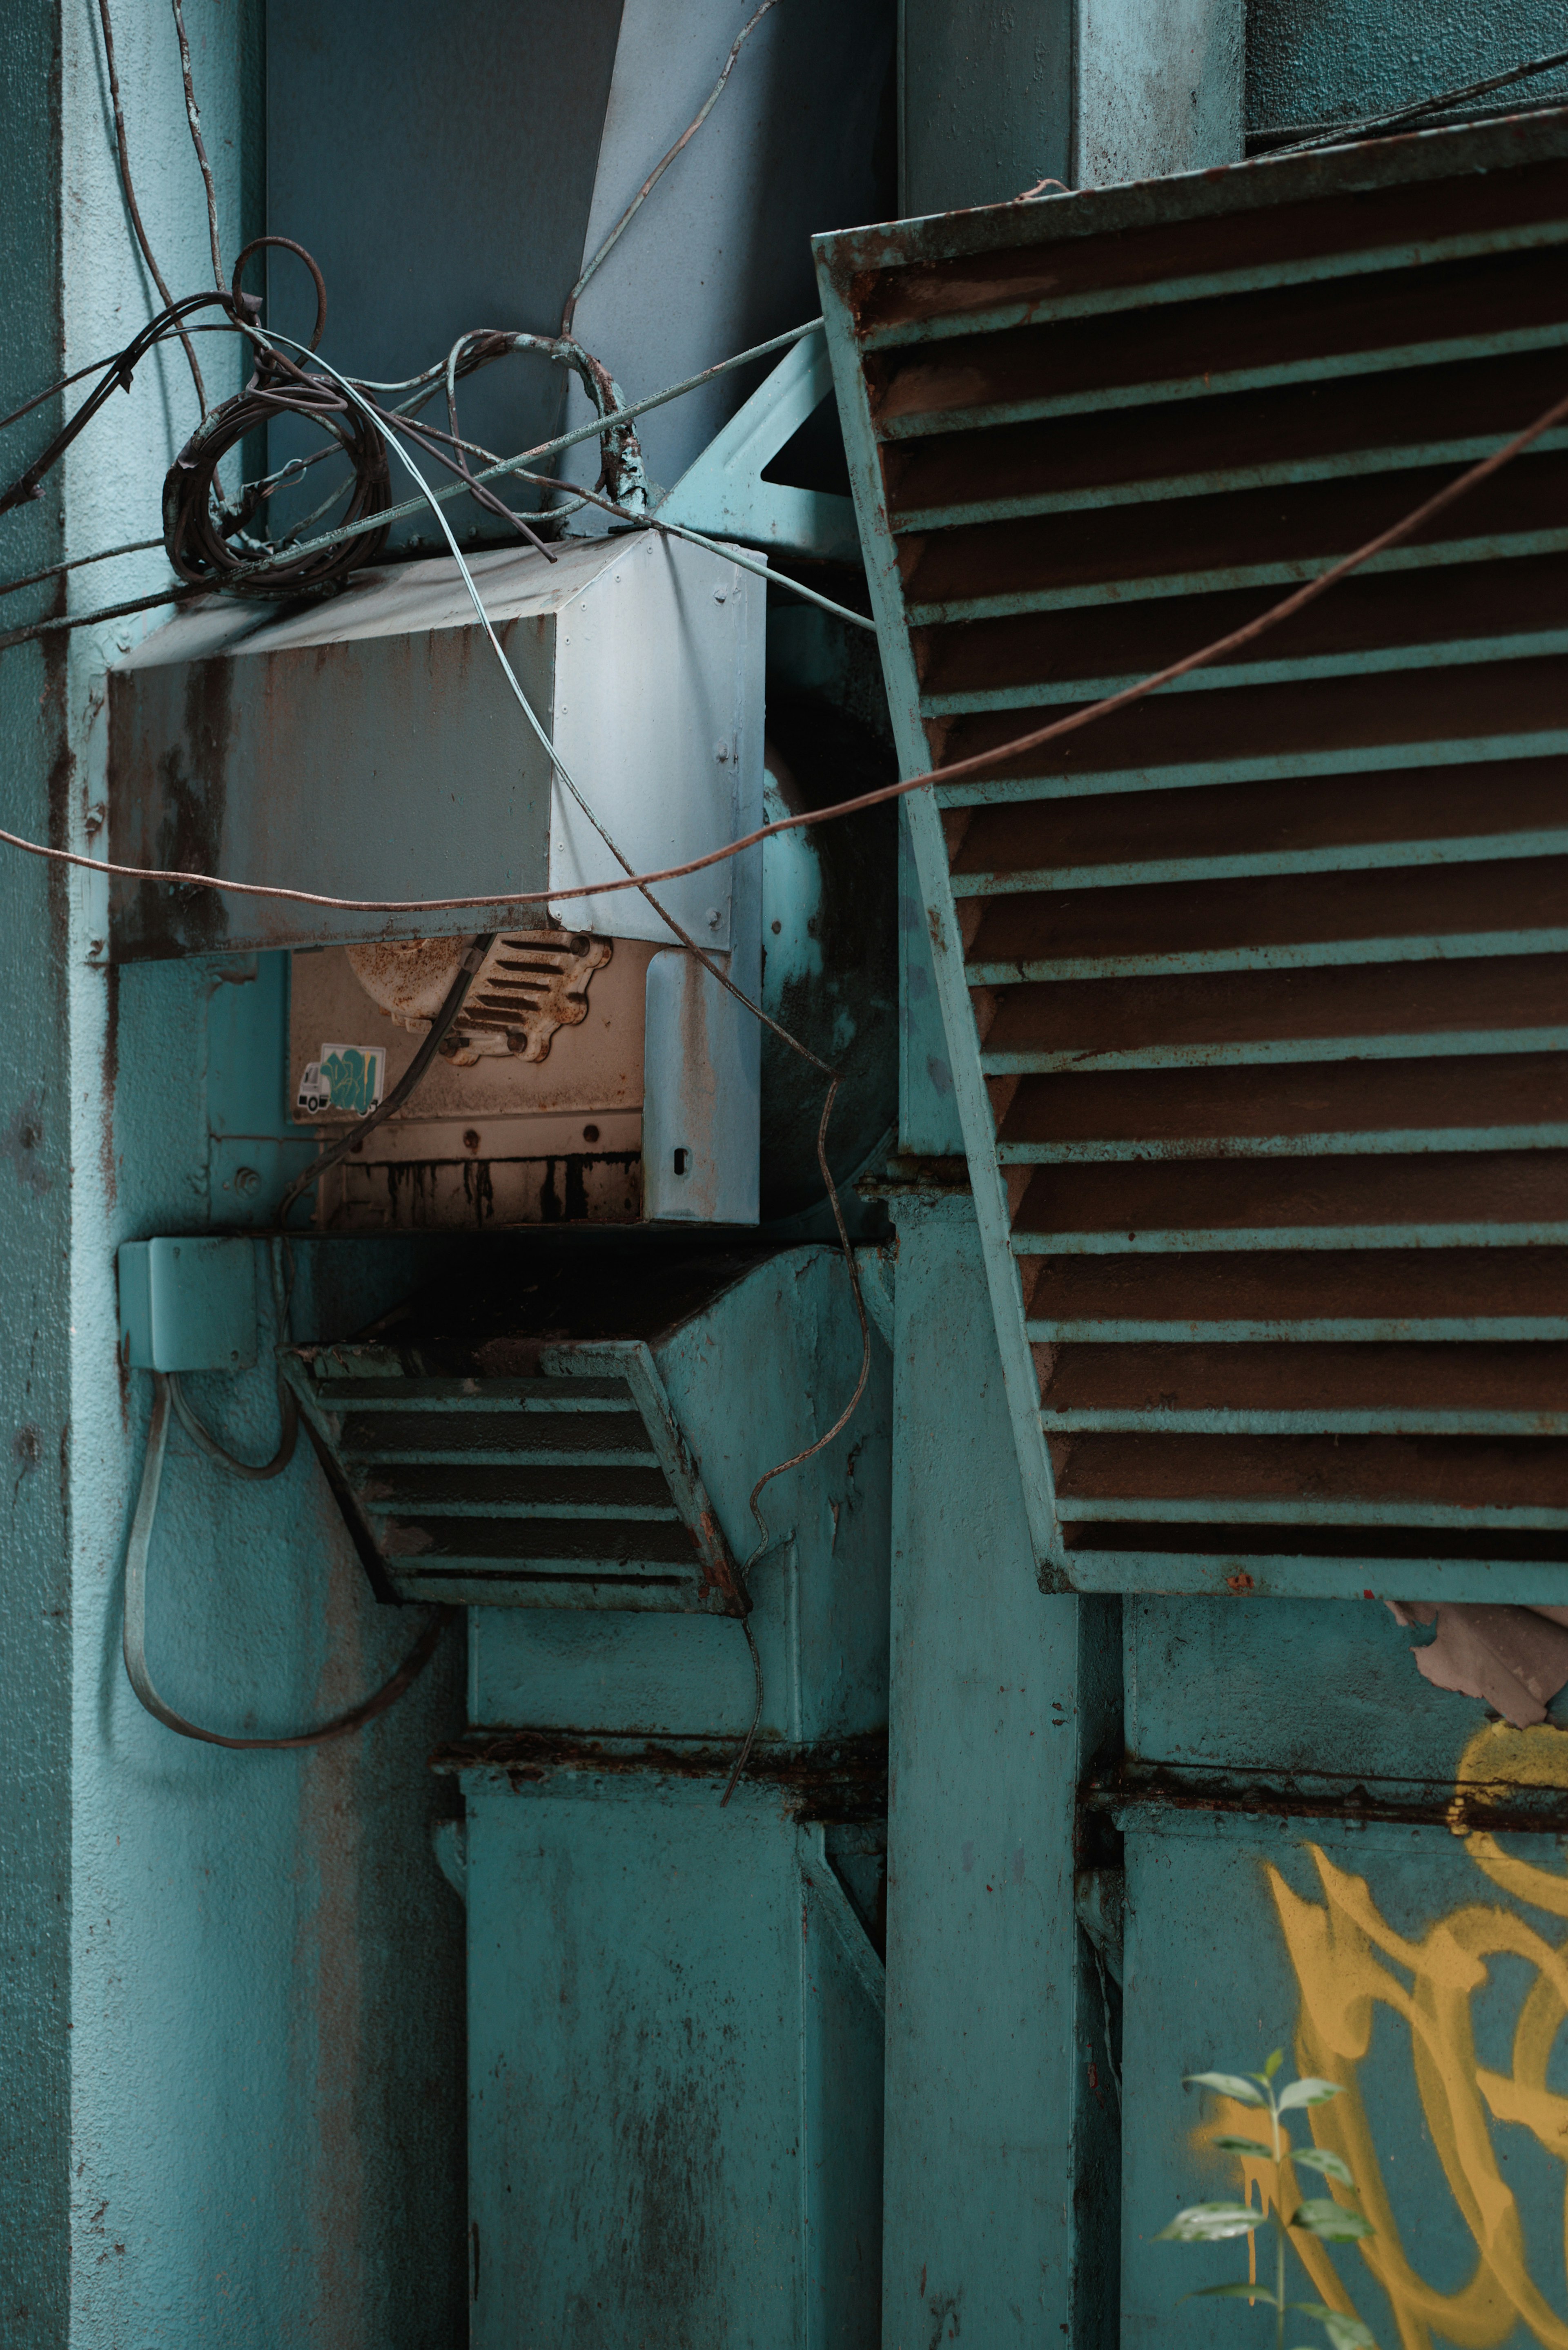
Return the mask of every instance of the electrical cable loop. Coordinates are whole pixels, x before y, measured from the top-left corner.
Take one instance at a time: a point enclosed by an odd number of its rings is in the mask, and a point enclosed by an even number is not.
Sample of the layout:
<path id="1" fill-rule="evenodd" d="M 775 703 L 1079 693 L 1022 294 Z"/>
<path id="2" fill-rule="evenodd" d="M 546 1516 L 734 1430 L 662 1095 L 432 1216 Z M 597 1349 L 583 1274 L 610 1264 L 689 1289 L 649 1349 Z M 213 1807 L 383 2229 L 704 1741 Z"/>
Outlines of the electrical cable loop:
<path id="1" fill-rule="evenodd" d="M 244 1461 L 223 1446 L 201 1419 L 187 1399 L 180 1375 L 171 1372 L 167 1375 L 173 1409 L 187 1434 L 213 1459 L 235 1476 L 247 1481 L 265 1482 L 278 1476 L 290 1463 L 296 1447 L 299 1426 L 298 1406 L 292 1390 L 281 1378 L 278 1382 L 280 1429 L 278 1446 L 269 1460 L 258 1465 Z"/>
<path id="2" fill-rule="evenodd" d="M 459 379 L 508 353 L 532 351 L 576 372 L 599 418 L 618 415 L 628 403 L 609 370 L 570 335 L 552 337 L 520 331 L 479 329 L 462 337 L 449 356 L 446 368 L 447 407 L 452 437 L 459 436 L 454 385 Z M 645 514 L 648 506 L 648 487 L 640 443 L 633 423 L 622 422 L 601 435 L 601 472 L 594 487 L 604 490 L 629 517 Z"/>
<path id="3" fill-rule="evenodd" d="M 331 380 L 275 349 L 260 327 L 261 299 L 241 291 L 245 261 L 265 246 L 286 249 L 303 261 L 314 282 L 317 310 L 308 352 L 315 352 L 326 324 L 327 298 L 324 276 L 311 255 L 293 239 L 268 234 L 253 240 L 237 257 L 230 290 L 223 298 L 236 324 L 253 335 L 255 366 L 246 388 L 204 418 L 175 459 L 164 480 L 162 508 L 165 548 L 172 568 L 185 584 L 269 599 L 336 593 L 354 567 L 375 562 L 386 546 L 387 528 L 374 523 L 391 503 L 384 442 Z M 331 548 L 288 557 L 285 548 L 251 536 L 251 526 L 273 487 L 266 480 L 250 484 L 234 503 L 223 497 L 218 469 L 230 450 L 288 412 L 319 424 L 350 468 L 343 526 L 364 522 L 373 526 Z M 251 568 L 258 556 L 267 561 L 265 572 Z"/>
<path id="4" fill-rule="evenodd" d="M 397 1669 L 370 1697 L 344 1712 L 304 1731 L 278 1737 L 234 1737 L 205 1729 L 182 1716 L 161 1697 L 152 1679 L 146 1652 L 147 1574 L 167 1446 L 171 1409 L 180 1409 L 171 1375 L 153 1372 L 153 1406 L 141 1477 L 126 1556 L 122 1653 L 130 1687 L 143 1709 L 175 1733 L 196 1742 L 240 1751 L 277 1751 L 309 1748 L 354 1732 L 389 1709 L 419 1676 L 431 1659 L 449 1621 L 458 1611 L 451 1607 L 439 1607 Z"/>

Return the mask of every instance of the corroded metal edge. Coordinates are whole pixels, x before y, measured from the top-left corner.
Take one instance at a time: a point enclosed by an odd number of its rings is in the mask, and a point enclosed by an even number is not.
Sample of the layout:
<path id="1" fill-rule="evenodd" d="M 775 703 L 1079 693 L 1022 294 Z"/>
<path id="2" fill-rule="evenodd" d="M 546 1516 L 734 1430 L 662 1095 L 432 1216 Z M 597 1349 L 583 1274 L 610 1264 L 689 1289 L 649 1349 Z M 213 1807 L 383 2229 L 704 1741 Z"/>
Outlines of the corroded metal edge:
<path id="1" fill-rule="evenodd" d="M 733 1740 L 596 1737 L 571 1731 L 520 1729 L 474 1733 L 434 1749 L 428 1767 L 441 1774 L 480 1773 L 506 1783 L 514 1793 L 561 1779 L 618 1779 L 649 1783 L 726 1780 L 734 1760 Z M 888 1810 L 888 1738 L 886 1731 L 807 1744 L 758 1744 L 741 1776 L 743 1783 L 776 1787 L 794 1817 L 812 1820 L 879 1819 Z"/>

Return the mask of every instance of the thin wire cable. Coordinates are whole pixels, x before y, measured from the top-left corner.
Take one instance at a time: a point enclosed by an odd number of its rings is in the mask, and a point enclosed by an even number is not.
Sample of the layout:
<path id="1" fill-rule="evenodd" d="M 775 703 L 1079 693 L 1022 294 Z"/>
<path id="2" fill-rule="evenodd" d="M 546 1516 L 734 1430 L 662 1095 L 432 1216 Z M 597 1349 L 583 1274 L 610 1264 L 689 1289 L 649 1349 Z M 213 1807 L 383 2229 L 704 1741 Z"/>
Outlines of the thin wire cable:
<path id="1" fill-rule="evenodd" d="M 460 457 L 440 448 L 439 440 L 456 440 L 452 434 L 437 434 L 440 429 L 414 423 L 410 419 L 382 409 L 376 403 L 370 403 L 369 412 L 378 419 L 393 424 L 441 465 L 472 485 L 472 494 L 479 506 L 515 527 L 523 538 L 551 565 L 558 561 L 558 555 L 539 537 L 524 516 L 483 487 L 472 482 L 472 473 Z"/>
<path id="2" fill-rule="evenodd" d="M 1351 120 L 1314 137 L 1269 150 L 1271 156 L 1299 153 L 1351 140 L 1469 102 L 1511 84 L 1568 65 L 1568 49 L 1532 60 L 1497 75 L 1464 87 L 1439 93 L 1386 113 Z"/>
<path id="3" fill-rule="evenodd" d="M 164 544 L 161 537 L 141 542 L 134 542 L 56 564 L 22 578 L 0 584 L 0 598 L 5 597 L 83 567 L 132 554 L 161 549 Z"/>
<path id="4" fill-rule="evenodd" d="M 99 0 L 99 12 L 103 34 L 120 181 L 135 237 L 166 310 L 175 307 L 173 298 L 159 267 L 134 193 L 115 54 L 109 0 Z M 190 336 L 182 326 L 180 333 L 203 420 L 209 411 L 202 373 Z"/>
<path id="5" fill-rule="evenodd" d="M 624 879 L 490 899 L 472 897 L 414 900 L 359 900 L 263 884 L 249 884 L 177 868 L 140 868 L 40 844 L 2 830 L 0 840 L 28 854 L 116 876 L 348 910 L 391 913 L 421 913 L 484 910 L 499 913 L 519 906 L 609 894 L 682 879 L 717 865 L 780 833 L 843 817 L 923 789 L 980 774 L 1135 704 L 1165 686 L 1233 652 L 1289 619 L 1362 566 L 1402 543 L 1568 416 L 1567 396 L 1504 445 L 1395 524 L 1255 619 L 1179 660 L 1071 714 L 961 760 L 952 761 L 820 810 L 807 810 L 774 821 L 713 851 L 680 864 Z M 17 631 L 12 641 L 36 631 Z"/>
<path id="6" fill-rule="evenodd" d="M 759 1543 L 739 1572 L 749 1602 L 748 1575 L 768 1547 L 768 1530 L 759 1504 L 759 1497 L 768 1482 L 819 1453 L 839 1435 L 858 1405 L 868 1378 L 870 1364 L 870 1334 L 858 1271 L 836 1191 L 826 1166 L 826 1136 L 839 1082 L 836 1074 L 829 1087 L 818 1129 L 817 1147 L 819 1163 L 827 1182 L 834 1215 L 849 1273 L 861 1332 L 862 1356 L 860 1371 L 851 1399 L 832 1427 L 814 1442 L 766 1471 L 753 1489 L 749 1505 L 759 1528 Z M 720 1806 L 726 1807 L 753 1748 L 761 1721 L 763 1700 L 762 1666 L 747 1621 L 746 1627 L 756 1674 L 755 1703 L 751 1723 L 732 1762 Z"/>
<path id="7" fill-rule="evenodd" d="M 123 618 L 173 603 L 182 605 L 205 590 L 171 582 L 168 588 L 147 596 L 102 608 L 85 615 L 59 615 L 0 634 L 0 652 L 51 633 Z"/>
<path id="8" fill-rule="evenodd" d="M 1102 2010 L 1103 2037 L 1107 2066 L 1112 2081 L 1119 2120 L 1123 2110 L 1121 2075 L 1113 2047 L 1111 2012 L 1105 1961 L 1097 1942 L 1085 1930 L 1085 1939 L 1088 1943 L 1097 1973 Z"/>
<path id="9" fill-rule="evenodd" d="M 226 286 L 221 254 L 214 182 L 201 129 L 200 115 L 194 92 L 191 55 L 181 0 L 171 0 L 179 43 L 187 120 L 204 186 L 214 282 L 221 292 Z"/>
<path id="10" fill-rule="evenodd" d="M 722 373 L 736 369 L 821 328 L 820 318 L 725 360 L 641 402 L 632 403 L 598 421 L 505 461 L 495 461 L 471 480 L 482 484 L 513 472 L 525 478 L 541 479 L 555 487 L 552 477 L 528 476 L 523 472 L 529 459 L 553 454 L 562 448 L 628 421 L 655 407 L 680 396 Z M 118 604 L 85 613 L 55 615 L 0 635 L 0 651 L 57 631 L 69 631 L 152 608 L 160 602 L 182 600 L 182 591 L 171 588 L 167 596 L 141 599 L 132 604 Z M 362 528 L 346 527 L 319 535 L 316 539 L 291 547 L 290 561 L 312 555 L 348 539 L 363 535 Z M 425 512 L 425 500 L 415 498 L 386 510 L 378 518 L 380 526 Z M 823 601 L 813 589 L 749 562 L 745 565 L 809 601 Z M 260 576 L 275 567 L 275 557 L 237 566 L 227 577 L 236 580 Z M 551 509 L 548 518 L 556 522 L 594 500 L 590 494 L 580 493 L 564 504 Z M 230 324 L 201 328 L 197 331 L 244 332 L 260 346 L 265 339 L 255 328 Z M 431 493 L 431 503 L 443 503 L 468 485 L 457 484 Z M 111 358 L 78 372 L 81 375 L 99 371 L 114 363 Z M 865 626 L 864 616 L 850 614 L 846 608 L 827 607 Z M 316 513 L 326 512 L 341 494 L 338 490 Z M 45 391 L 27 405 L 34 406 L 50 395 Z M 659 526 L 675 532 L 680 526 L 665 523 Z M 332 455 L 342 452 L 328 449 L 317 453 Z M 306 463 L 315 462 L 314 456 L 300 461 Z M 156 339 L 167 339 L 167 333 Z"/>
<path id="11" fill-rule="evenodd" d="M 114 355 L 110 354 L 88 363 L 50 384 L 0 421 L 0 431 L 5 430 L 29 413 L 40 404 L 89 375 L 99 373 L 109 364 Z"/>
<path id="12" fill-rule="evenodd" d="M 147 1573 L 167 1447 L 171 1405 L 169 1374 L 152 1373 L 154 1397 L 140 1482 L 126 1555 L 122 1654 L 132 1690 L 144 1709 L 175 1733 L 194 1741 L 239 1751 L 278 1751 L 313 1747 L 357 1731 L 393 1705 L 423 1670 L 456 1608 L 440 1607 L 394 1674 L 369 1699 L 312 1730 L 277 1738 L 232 1737 L 210 1731 L 187 1720 L 163 1700 L 152 1680 L 146 1653 Z"/>
<path id="13" fill-rule="evenodd" d="M 297 1200 L 319 1182 L 321 1177 L 352 1153 L 367 1136 L 406 1101 L 422 1078 L 456 1019 L 496 933 L 488 931 L 474 938 L 463 955 L 457 974 L 408 1068 L 381 1102 L 307 1166 L 284 1193 L 276 1216 L 276 1228 L 287 1251 L 287 1219 Z M 279 1316 L 286 1327 L 292 1287 L 292 1275 Z"/>
<path id="14" fill-rule="evenodd" d="M 822 329 L 820 317 L 720 362 L 673 386 L 506 460 L 497 460 L 471 479 L 482 484 L 524 469 L 530 463 L 625 423 L 697 388 L 722 374 L 737 369 Z M 87 627 L 179 597 L 172 588 L 168 598 L 145 599 L 133 606 L 117 605 L 85 613 L 57 615 L 0 636 L 0 651 L 53 632 Z M 323 551 L 348 539 L 363 535 L 362 526 L 349 525 L 321 534 L 315 539 L 291 547 L 290 562 Z M 417 497 L 383 511 L 377 519 L 383 526 L 424 512 L 427 501 Z M 266 338 L 254 327 L 233 322 L 201 328 L 197 331 L 240 332 L 263 348 Z M 275 557 L 234 567 L 231 577 L 236 581 L 275 568 Z M 470 484 L 454 484 L 431 494 L 431 502 L 441 504 L 464 493 Z M 101 373 L 114 364 L 117 354 L 65 380 L 67 384 L 95 371 Z M 557 520 L 588 500 L 580 494 L 575 502 L 551 510 L 550 519 Z M 58 384 L 37 395 L 15 415 L 18 417 L 61 388 Z M 813 601 L 815 593 L 789 583 Z M 432 379 L 444 372 L 444 365 L 428 372 Z M 154 339 L 167 340 L 171 328 Z"/>
<path id="15" fill-rule="evenodd" d="M 568 294 L 563 313 L 561 328 L 562 336 L 569 334 L 577 301 L 661 178 L 708 117 L 723 88 L 746 40 L 777 1 L 763 0 L 734 41 L 714 87 L 695 117 L 654 169 L 606 237 Z"/>

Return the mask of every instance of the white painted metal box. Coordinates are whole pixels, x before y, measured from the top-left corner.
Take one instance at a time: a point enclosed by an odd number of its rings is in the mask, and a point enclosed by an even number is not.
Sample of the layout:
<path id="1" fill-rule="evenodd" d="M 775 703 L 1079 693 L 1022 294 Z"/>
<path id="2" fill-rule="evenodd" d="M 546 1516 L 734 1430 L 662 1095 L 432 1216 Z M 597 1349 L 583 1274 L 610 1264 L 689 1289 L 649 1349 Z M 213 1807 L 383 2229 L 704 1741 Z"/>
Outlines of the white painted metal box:
<path id="1" fill-rule="evenodd" d="M 629 890 L 524 907 L 389 916 L 140 883 L 110 898 L 110 953 L 121 958 L 293 948 L 288 1087 L 295 1118 L 337 1135 L 398 1082 L 476 932 L 498 934 L 450 1040 L 410 1098 L 322 1182 L 318 1214 L 337 1229 L 566 1221 L 755 1222 L 760 1041 L 756 1023 L 679 941 L 648 898 Z M 452 562 L 383 566 L 330 602 L 288 617 L 215 598 L 182 615 L 116 667 L 109 684 L 109 840 L 115 861 L 211 871 L 330 897 L 401 899 L 569 889 L 623 871 L 527 723 Z M 597 822 L 635 869 L 676 864 L 723 845 L 762 821 L 764 585 L 720 554 L 642 534 L 473 558 L 472 576 L 520 686 Z M 760 985 L 760 851 L 655 891 L 685 930 L 753 1000 Z"/>

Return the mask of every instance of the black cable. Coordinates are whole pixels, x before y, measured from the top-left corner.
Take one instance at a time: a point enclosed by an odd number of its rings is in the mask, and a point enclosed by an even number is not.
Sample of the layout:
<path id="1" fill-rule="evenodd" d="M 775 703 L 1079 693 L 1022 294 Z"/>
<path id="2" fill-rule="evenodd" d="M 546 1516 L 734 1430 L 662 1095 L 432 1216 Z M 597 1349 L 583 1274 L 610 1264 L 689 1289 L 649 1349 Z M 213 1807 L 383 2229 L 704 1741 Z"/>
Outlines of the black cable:
<path id="1" fill-rule="evenodd" d="M 1296 140 L 1268 150 L 1271 156 L 1303 152 L 1397 128 L 1400 124 L 1460 106 L 1501 88 L 1568 65 L 1568 49 L 1538 57 L 1480 81 L 1437 94 L 1385 113 L 1350 120 L 1306 140 Z"/>
<path id="2" fill-rule="evenodd" d="M 173 306 L 173 298 L 158 265 L 137 202 L 131 176 L 109 0 L 98 0 L 102 30 L 116 140 L 116 153 L 122 190 L 135 238 L 166 309 Z M 207 414 L 207 401 L 203 380 L 189 334 L 182 329 L 181 336 L 202 417 Z"/>
<path id="3" fill-rule="evenodd" d="M 286 1233 L 287 1217 L 297 1200 L 360 1144 L 366 1136 L 404 1103 L 424 1075 L 458 1015 L 497 933 L 490 932 L 477 935 L 464 954 L 458 973 L 408 1069 L 376 1108 L 356 1123 L 297 1177 L 284 1194 L 276 1217 L 277 1230 Z"/>
<path id="4" fill-rule="evenodd" d="M 236 307 L 232 294 L 205 292 L 191 296 L 169 306 L 138 333 L 126 347 L 105 362 L 99 384 L 47 447 L 0 496 L 0 513 L 41 496 L 41 481 L 116 390 L 130 390 L 134 369 L 148 352 L 171 333 L 179 331 L 183 320 L 200 309 L 219 307 L 234 317 Z"/>

